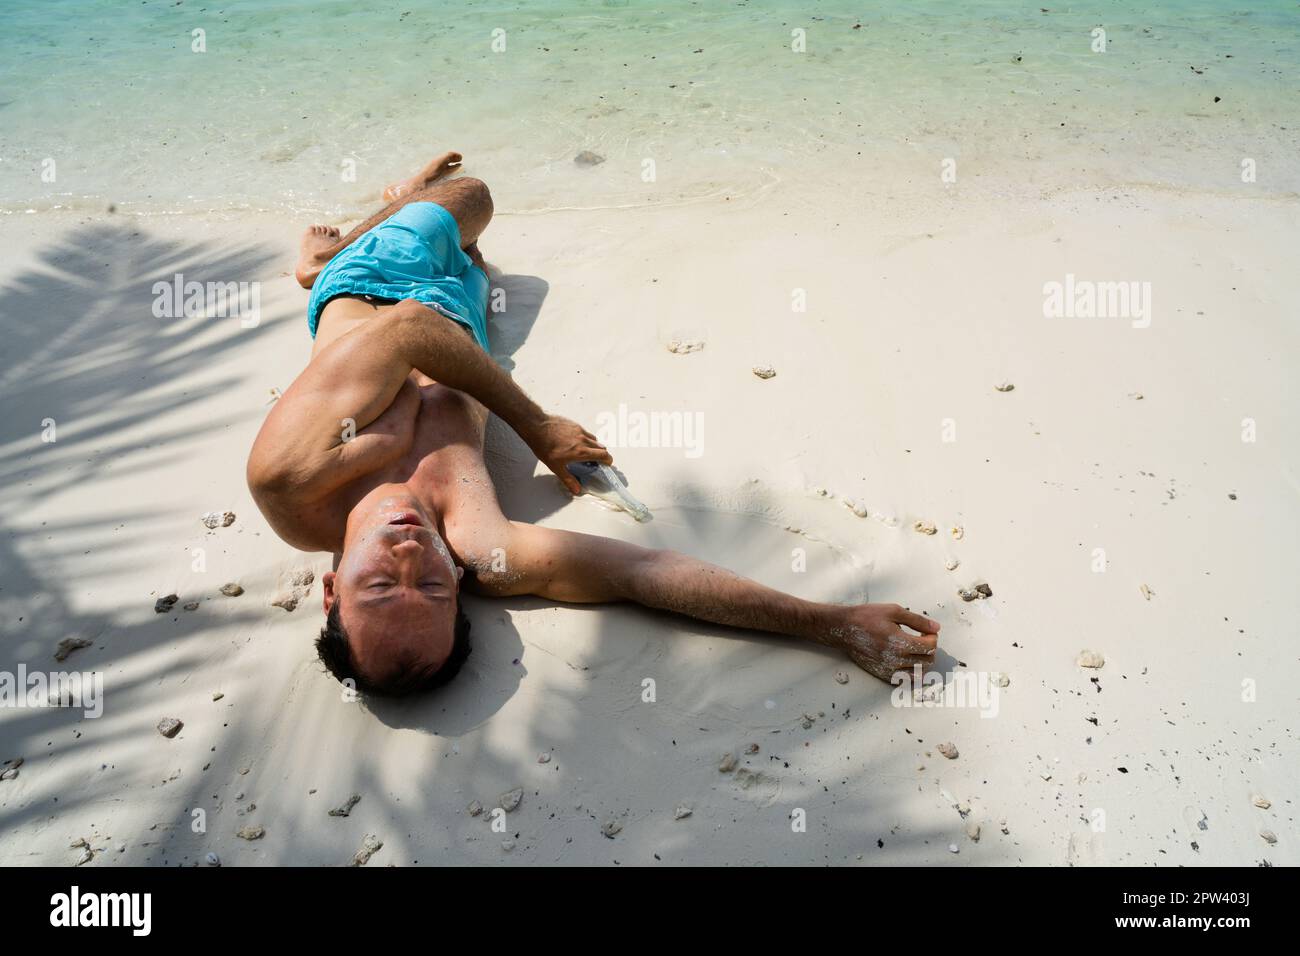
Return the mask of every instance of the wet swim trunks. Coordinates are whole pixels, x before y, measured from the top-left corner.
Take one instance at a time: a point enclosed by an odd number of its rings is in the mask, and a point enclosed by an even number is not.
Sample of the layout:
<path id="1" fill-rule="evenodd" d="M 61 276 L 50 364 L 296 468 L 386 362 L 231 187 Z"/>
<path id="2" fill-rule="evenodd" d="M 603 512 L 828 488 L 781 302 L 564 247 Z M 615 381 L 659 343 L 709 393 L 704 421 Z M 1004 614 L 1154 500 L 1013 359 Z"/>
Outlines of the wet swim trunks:
<path id="1" fill-rule="evenodd" d="M 459 226 L 452 215 L 443 207 L 433 202 L 411 202 L 354 242 L 328 262 L 314 283 L 308 309 L 308 329 L 314 339 L 322 310 L 331 299 L 344 295 L 367 296 L 386 301 L 414 299 L 467 327 L 485 352 L 488 348 L 486 313 L 488 277 L 461 249 Z"/>

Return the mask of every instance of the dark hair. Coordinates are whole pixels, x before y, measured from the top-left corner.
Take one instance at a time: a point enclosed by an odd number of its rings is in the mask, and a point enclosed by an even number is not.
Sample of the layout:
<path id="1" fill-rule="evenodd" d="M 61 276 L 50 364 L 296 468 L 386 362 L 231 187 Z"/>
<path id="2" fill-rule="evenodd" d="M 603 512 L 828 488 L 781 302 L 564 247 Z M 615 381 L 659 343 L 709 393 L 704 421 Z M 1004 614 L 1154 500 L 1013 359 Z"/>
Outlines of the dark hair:
<path id="1" fill-rule="evenodd" d="M 442 666 L 431 672 L 427 667 L 401 667 L 391 679 L 372 681 L 360 673 L 350 646 L 347 633 L 341 621 L 341 601 L 336 599 L 332 606 L 315 644 L 320 660 L 338 681 L 352 680 L 357 691 L 378 696 L 399 697 L 436 688 L 450 682 L 460 670 L 471 651 L 469 638 L 470 622 L 463 612 L 457 597 L 455 612 L 454 639 L 451 653 Z"/>

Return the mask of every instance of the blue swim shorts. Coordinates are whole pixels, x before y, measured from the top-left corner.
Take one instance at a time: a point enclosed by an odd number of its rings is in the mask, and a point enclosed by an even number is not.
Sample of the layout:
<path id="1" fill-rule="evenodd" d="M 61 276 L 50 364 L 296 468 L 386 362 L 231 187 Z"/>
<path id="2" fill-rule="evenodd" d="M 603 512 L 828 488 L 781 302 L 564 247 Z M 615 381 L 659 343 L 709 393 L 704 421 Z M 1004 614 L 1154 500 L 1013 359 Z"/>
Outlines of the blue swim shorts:
<path id="1" fill-rule="evenodd" d="M 486 309 L 489 279 L 462 250 L 458 225 L 451 213 L 434 202 L 412 202 L 366 233 L 333 258 L 319 274 L 313 286 L 308 308 L 308 326 L 314 339 L 323 307 L 333 298 L 343 295 L 370 296 L 387 300 L 415 299 L 468 328 L 480 346 L 488 351 Z"/>

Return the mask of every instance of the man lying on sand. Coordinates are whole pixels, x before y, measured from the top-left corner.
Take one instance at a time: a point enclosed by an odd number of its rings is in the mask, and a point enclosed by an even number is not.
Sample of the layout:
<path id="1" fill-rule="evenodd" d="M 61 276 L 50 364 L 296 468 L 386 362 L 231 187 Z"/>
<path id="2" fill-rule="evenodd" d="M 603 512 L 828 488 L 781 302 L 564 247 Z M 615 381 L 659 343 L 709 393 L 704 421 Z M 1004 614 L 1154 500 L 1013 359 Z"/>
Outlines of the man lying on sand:
<path id="1" fill-rule="evenodd" d="M 460 611 L 459 590 L 490 596 L 531 594 L 555 601 L 578 603 L 630 601 L 725 625 L 782 634 L 841 649 L 860 667 L 881 678 L 934 661 L 939 624 L 894 604 L 830 605 L 801 600 L 679 553 L 509 520 L 501 513 L 483 457 L 484 429 L 489 410 L 505 421 L 575 496 L 582 488 L 565 466 L 586 460 L 613 464 L 607 449 L 576 422 L 543 412 L 487 355 L 486 301 L 489 282 L 477 242 L 494 212 L 486 184 L 470 177 L 450 178 L 462 157 L 447 152 L 412 179 L 384 191 L 390 204 L 344 237 L 331 227 L 314 225 L 305 232 L 296 277 L 309 290 L 308 327 L 315 340 L 309 364 L 274 406 L 252 448 L 246 474 L 255 501 L 278 536 L 297 549 L 333 552 L 335 571 L 323 575 L 325 623 L 316 646 L 327 669 L 363 692 L 400 695 L 446 683 L 469 654 L 468 623 Z"/>

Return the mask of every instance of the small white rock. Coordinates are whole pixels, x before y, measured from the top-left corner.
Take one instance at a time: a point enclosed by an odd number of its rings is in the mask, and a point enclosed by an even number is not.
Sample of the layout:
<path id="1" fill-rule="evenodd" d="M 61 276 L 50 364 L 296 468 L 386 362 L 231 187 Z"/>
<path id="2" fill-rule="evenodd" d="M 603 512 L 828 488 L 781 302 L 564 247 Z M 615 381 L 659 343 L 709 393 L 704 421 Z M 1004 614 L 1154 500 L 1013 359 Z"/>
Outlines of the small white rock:
<path id="1" fill-rule="evenodd" d="M 960 851 L 959 847 L 955 844 L 949 844 L 948 848 L 949 852 L 957 855 Z"/>
<path id="2" fill-rule="evenodd" d="M 1081 667 L 1095 669 L 1102 668 L 1105 663 L 1104 655 L 1100 652 L 1084 649 L 1079 654 L 1076 660 L 1076 664 Z"/>
<path id="3" fill-rule="evenodd" d="M 353 809 L 361 799 L 361 795 L 354 793 L 340 805 L 328 811 L 328 815 L 332 817 L 348 817 Z"/>
<path id="4" fill-rule="evenodd" d="M 271 602 L 271 606 L 279 607 L 290 613 L 309 595 L 314 583 L 314 572 L 309 569 L 296 569 L 280 577 L 281 588 L 275 599 Z"/>
<path id="5" fill-rule="evenodd" d="M 221 867 L 221 862 L 219 856 L 214 852 L 210 852 L 206 854 L 205 860 L 208 866 Z"/>
<path id="6" fill-rule="evenodd" d="M 927 535 L 933 535 L 937 533 L 937 528 L 933 523 L 928 521 L 919 520 L 914 523 L 913 528 L 916 532 Z"/>
<path id="7" fill-rule="evenodd" d="M 1252 802 L 1255 807 L 1266 810 L 1271 807 L 1271 801 L 1265 797 L 1257 794 L 1252 797 Z"/>
<path id="8" fill-rule="evenodd" d="M 752 373 L 761 379 L 769 379 L 773 377 L 777 374 L 775 369 L 770 365 L 753 366 Z"/>
<path id="9" fill-rule="evenodd" d="M 689 817 L 693 814 L 693 810 L 691 807 L 684 805 L 680 805 L 675 809 L 674 816 L 674 820 L 680 820 Z"/>
<path id="10" fill-rule="evenodd" d="M 82 638 L 65 638 L 59 641 L 53 656 L 55 660 L 61 662 L 65 660 L 73 651 L 88 647 L 93 646 L 93 640 Z"/>
<path id="11" fill-rule="evenodd" d="M 314 582 L 314 572 L 309 569 L 297 569 L 289 573 L 288 580 L 289 586 L 297 588 L 310 588 Z"/>
<path id="12" fill-rule="evenodd" d="M 230 511 L 218 512 L 212 511 L 204 513 L 201 517 L 201 521 L 208 529 L 215 529 L 219 527 L 227 527 L 232 524 L 236 520 L 236 516 L 234 512 Z"/>
<path id="13" fill-rule="evenodd" d="M 363 839 L 361 846 L 355 854 L 351 862 L 351 866 L 358 867 L 365 866 L 374 854 L 378 852 L 385 845 L 375 835 L 367 834 Z"/>
<path id="14" fill-rule="evenodd" d="M 702 341 L 697 339 L 685 338 L 674 338 L 667 345 L 668 351 L 675 354 L 689 354 L 702 350 L 706 344 Z"/>

